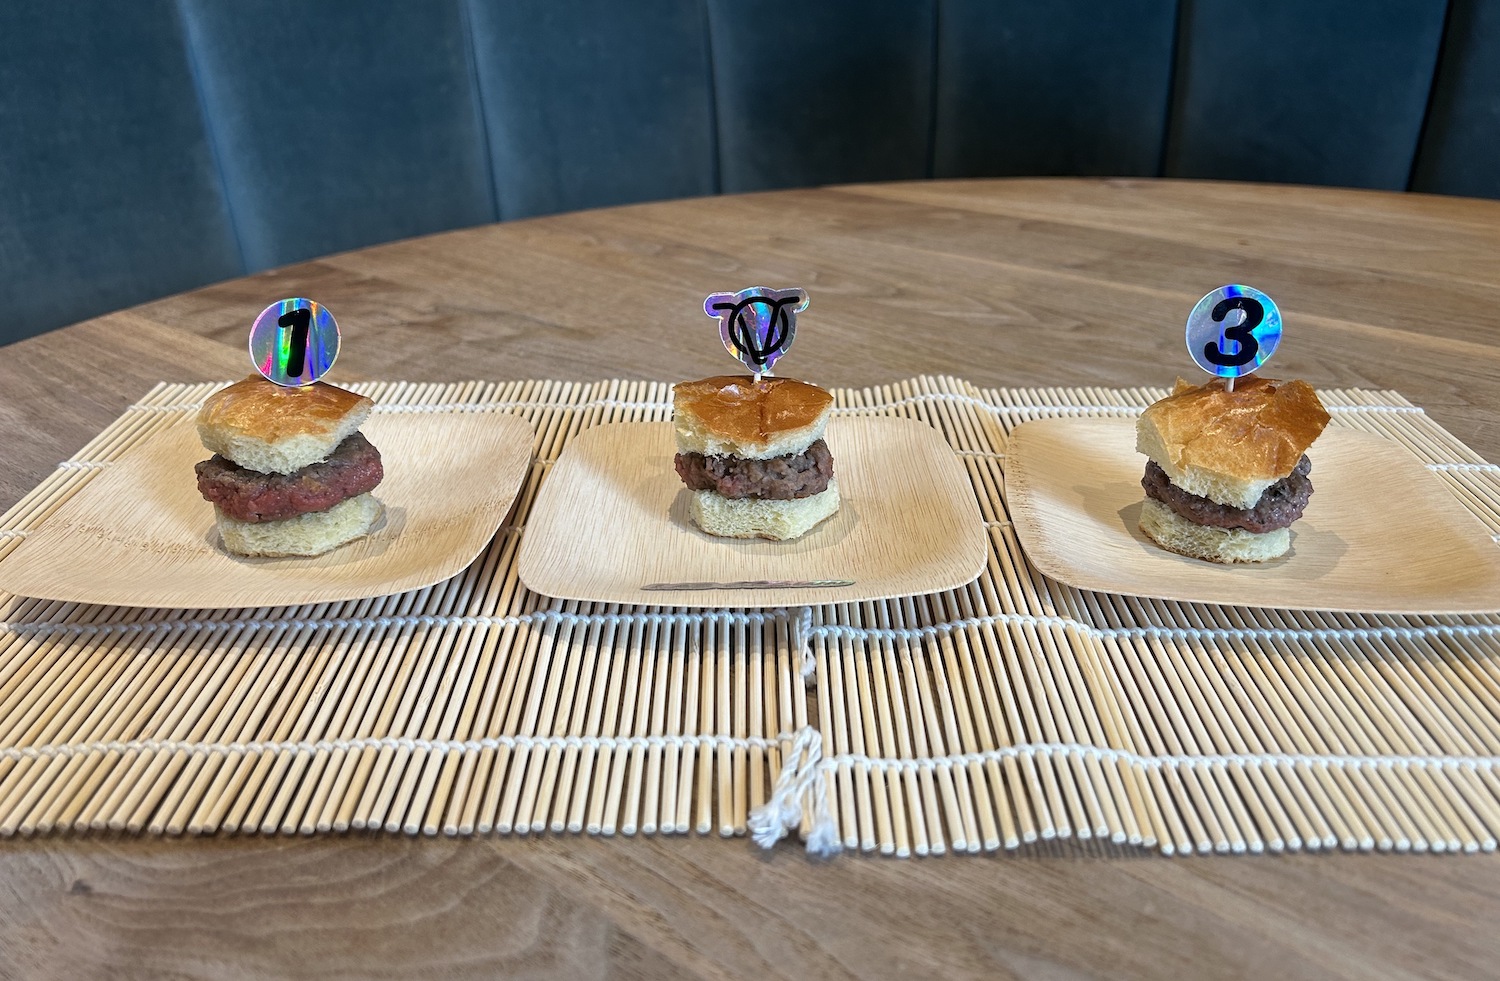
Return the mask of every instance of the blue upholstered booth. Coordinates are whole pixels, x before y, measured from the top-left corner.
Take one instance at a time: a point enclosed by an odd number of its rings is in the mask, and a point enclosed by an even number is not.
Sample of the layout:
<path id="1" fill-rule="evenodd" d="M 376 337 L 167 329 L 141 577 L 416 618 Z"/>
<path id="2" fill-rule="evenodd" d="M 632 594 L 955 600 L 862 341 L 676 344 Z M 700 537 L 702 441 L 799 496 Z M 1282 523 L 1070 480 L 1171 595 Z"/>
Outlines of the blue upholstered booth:
<path id="1" fill-rule="evenodd" d="M 1160 175 L 1316 183 L 1500 197 L 1500 0 L 665 0 L 8 0 L 0 19 L 0 343 L 196 285 L 344 249 L 461 226 L 585 207 L 712 193 L 899 178 L 1024 175 Z"/>

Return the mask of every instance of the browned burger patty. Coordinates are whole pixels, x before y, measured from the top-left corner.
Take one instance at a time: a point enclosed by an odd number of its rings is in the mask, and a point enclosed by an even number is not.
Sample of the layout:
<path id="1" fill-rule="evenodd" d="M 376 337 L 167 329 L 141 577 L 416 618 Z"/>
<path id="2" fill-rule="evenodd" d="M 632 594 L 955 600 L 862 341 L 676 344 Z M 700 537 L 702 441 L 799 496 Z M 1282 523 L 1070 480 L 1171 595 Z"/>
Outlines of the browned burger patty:
<path id="1" fill-rule="evenodd" d="M 1196 524 L 1229 529 L 1237 528 L 1256 533 L 1263 533 L 1287 527 L 1302 516 L 1312 492 L 1309 458 L 1304 454 L 1291 474 L 1268 487 L 1253 509 L 1241 509 L 1219 504 L 1203 497 L 1191 494 L 1172 484 L 1166 473 L 1153 461 L 1148 460 L 1142 485 L 1148 496 L 1165 504 L 1182 517 Z"/>
<path id="2" fill-rule="evenodd" d="M 372 490 L 384 477 L 379 451 L 357 432 L 344 440 L 327 459 L 287 475 L 263 473 L 241 467 L 218 454 L 196 465 L 198 488 L 203 497 L 217 506 L 229 517 L 245 522 L 260 522 L 278 520 L 326 510 L 347 499 Z"/>
<path id="3" fill-rule="evenodd" d="M 748 459 L 732 456 L 707 456 L 697 453 L 678 453 L 673 461 L 676 470 L 688 488 L 694 490 L 714 490 L 726 498 L 739 499 L 745 498 L 779 500 L 800 499 L 824 492 L 833 474 L 832 456 L 825 442 L 819 439 L 802 453 L 767 459 Z"/>

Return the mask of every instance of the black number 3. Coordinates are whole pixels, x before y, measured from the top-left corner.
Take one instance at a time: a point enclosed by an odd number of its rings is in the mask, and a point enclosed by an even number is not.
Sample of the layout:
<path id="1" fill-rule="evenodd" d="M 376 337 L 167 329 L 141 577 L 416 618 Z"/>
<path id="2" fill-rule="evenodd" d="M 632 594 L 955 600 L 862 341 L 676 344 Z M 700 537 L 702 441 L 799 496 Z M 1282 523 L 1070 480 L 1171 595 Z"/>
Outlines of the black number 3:
<path id="1" fill-rule="evenodd" d="M 1261 323 L 1264 315 L 1263 305 L 1251 297 L 1239 296 L 1221 300 L 1212 310 L 1211 317 L 1214 322 L 1223 322 L 1230 311 L 1236 309 L 1243 311 L 1244 315 L 1240 323 L 1225 329 L 1222 335 L 1224 339 L 1236 342 L 1238 349 L 1232 354 L 1225 352 L 1219 342 L 1210 342 L 1204 345 L 1204 357 L 1214 365 L 1239 367 L 1254 361 L 1259 349 L 1258 342 L 1251 332 Z"/>

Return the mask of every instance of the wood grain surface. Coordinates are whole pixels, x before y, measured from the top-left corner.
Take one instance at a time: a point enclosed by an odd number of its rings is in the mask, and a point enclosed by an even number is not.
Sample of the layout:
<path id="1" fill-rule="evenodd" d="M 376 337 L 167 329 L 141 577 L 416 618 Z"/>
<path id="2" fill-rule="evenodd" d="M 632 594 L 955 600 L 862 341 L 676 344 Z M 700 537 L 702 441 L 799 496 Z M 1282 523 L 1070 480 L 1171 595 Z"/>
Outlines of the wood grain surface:
<path id="1" fill-rule="evenodd" d="M 206 288 L 0 348 L 0 508 L 11 504 L 157 382 L 219 380 L 245 373 L 248 324 L 273 299 L 312 295 L 337 315 L 346 341 L 333 379 L 689 378 L 729 367 L 701 303 L 707 293 L 752 285 L 805 286 L 813 297 L 783 371 L 828 385 L 862 386 L 927 372 L 956 374 L 983 386 L 1164 385 L 1191 372 L 1181 328 L 1194 301 L 1224 282 L 1251 283 L 1279 301 L 1287 332 L 1269 372 L 1329 387 L 1396 388 L 1487 459 L 1500 460 L 1500 203 L 1375 192 L 1184 182 L 1032 180 L 878 185 L 672 202 L 507 223 L 362 250 Z M 417 839 L 357 834 L 308 838 L 163 839 L 60 837 L 0 842 L 0 978 L 754 978 L 1485 977 L 1500 959 L 1500 858 L 1352 854 L 1179 859 L 1068 846 L 990 857 L 812 862 L 790 845 L 762 854 L 744 840 L 540 838 Z"/>

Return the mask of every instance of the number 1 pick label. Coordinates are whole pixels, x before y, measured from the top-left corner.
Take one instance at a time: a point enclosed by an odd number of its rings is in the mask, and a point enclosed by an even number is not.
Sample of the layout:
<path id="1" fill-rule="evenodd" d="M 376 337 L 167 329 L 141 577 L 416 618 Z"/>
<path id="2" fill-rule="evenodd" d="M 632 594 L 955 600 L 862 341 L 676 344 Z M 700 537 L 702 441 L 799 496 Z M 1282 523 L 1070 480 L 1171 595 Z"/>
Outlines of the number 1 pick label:
<path id="1" fill-rule="evenodd" d="M 249 351 L 256 368 L 263 376 L 277 385 L 296 387 L 311 385 L 327 373 L 336 359 L 340 344 L 340 333 L 334 318 L 325 307 L 307 298 L 289 298 L 271 304 L 256 319 L 250 332 Z"/>
<path id="2" fill-rule="evenodd" d="M 1193 360 L 1203 369 L 1219 377 L 1238 378 L 1254 373 L 1272 356 L 1282 336 L 1282 319 L 1276 304 L 1264 293 L 1245 285 L 1226 285 L 1207 294 L 1193 308 L 1186 325 L 1186 343 Z"/>

